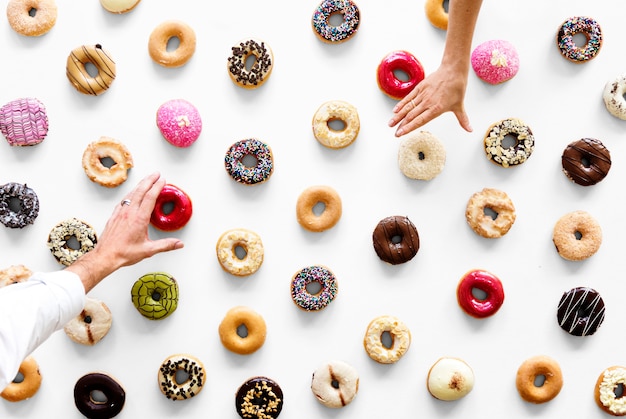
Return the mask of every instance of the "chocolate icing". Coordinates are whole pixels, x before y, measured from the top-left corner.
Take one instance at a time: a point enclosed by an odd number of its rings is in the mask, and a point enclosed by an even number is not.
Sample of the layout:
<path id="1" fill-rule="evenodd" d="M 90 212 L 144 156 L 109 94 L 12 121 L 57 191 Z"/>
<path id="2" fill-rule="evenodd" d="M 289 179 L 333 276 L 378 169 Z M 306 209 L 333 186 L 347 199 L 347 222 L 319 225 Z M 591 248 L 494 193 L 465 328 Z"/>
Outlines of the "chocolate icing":
<path id="1" fill-rule="evenodd" d="M 107 374 L 101 373 L 89 373 L 80 378 L 76 383 L 74 389 L 74 394 L 75 404 L 78 410 L 86 417 L 92 419 L 109 419 L 114 417 L 120 413 L 125 403 L 125 391 L 117 381 Z M 93 400 L 91 394 L 94 391 L 101 391 L 105 396 L 107 401 L 103 402 Z"/>
<path id="2" fill-rule="evenodd" d="M 608 172 L 611 166 L 611 158 L 608 150 L 601 141 L 593 138 L 585 138 L 569 143 L 562 155 L 562 163 L 563 171 L 568 178 L 579 185 L 586 186 L 594 185 L 604 179 Z"/>
<path id="3" fill-rule="evenodd" d="M 25 184 L 10 182 L 0 186 L 0 222 L 7 227 L 14 228 L 23 228 L 28 225 L 33 223 L 37 217 L 39 212 L 39 200 L 37 194 Z M 11 207 L 11 203 L 12 199 L 18 199 L 20 208 L 15 212 Z"/>
<path id="4" fill-rule="evenodd" d="M 259 376 L 251 378 L 240 386 L 236 394 L 236 408 L 239 415 L 243 418 L 274 418 L 278 417 L 282 409 L 283 401 L 283 395 L 282 390 L 278 384 L 267 377 Z"/>
<path id="5" fill-rule="evenodd" d="M 412 259 L 417 253 L 420 245 L 418 232 L 414 224 L 406 216 L 390 216 L 381 220 L 375 228 L 372 236 L 373 240 L 374 249 L 381 260 L 394 265 L 405 263 Z"/>
<path id="6" fill-rule="evenodd" d="M 591 288 L 585 287 L 576 287 L 564 293 L 559 303 L 557 313 L 557 319 L 561 328 L 570 334 L 576 336 L 589 336 L 594 334 L 603 322 L 605 315 L 605 305 L 603 300 L 598 292 Z"/>

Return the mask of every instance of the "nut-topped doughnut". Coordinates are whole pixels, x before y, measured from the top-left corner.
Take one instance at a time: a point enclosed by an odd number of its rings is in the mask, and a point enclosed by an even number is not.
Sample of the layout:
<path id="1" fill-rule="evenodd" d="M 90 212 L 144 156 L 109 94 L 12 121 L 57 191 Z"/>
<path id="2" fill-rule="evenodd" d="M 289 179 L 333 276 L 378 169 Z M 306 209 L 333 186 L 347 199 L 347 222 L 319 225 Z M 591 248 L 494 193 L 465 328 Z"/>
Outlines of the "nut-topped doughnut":
<path id="1" fill-rule="evenodd" d="M 364 348 L 369 357 L 375 361 L 382 364 L 390 364 L 398 362 L 407 352 L 411 343 L 411 334 L 407 325 L 396 316 L 388 315 L 382 315 L 371 320 L 366 329 L 363 341 Z M 386 342 L 386 336 L 389 337 L 390 342 Z"/>
<path id="2" fill-rule="evenodd" d="M 73 341 L 80 344 L 93 346 L 105 337 L 108 333 L 112 324 L 112 314 L 106 303 L 94 298 L 86 297 L 84 307 L 80 314 L 76 316 L 64 326 L 64 331 L 69 338 Z"/>
<path id="3" fill-rule="evenodd" d="M 572 181 L 582 186 L 589 186 L 594 185 L 604 179 L 608 173 L 611 166 L 611 156 L 609 151 L 600 140 L 593 138 L 582 138 L 567 145 L 561 156 L 563 173 Z"/>
<path id="4" fill-rule="evenodd" d="M 318 265 L 314 265 L 303 268 L 295 273 L 292 278 L 290 287 L 292 300 L 299 308 L 305 311 L 318 311 L 327 307 L 335 298 L 338 292 L 338 285 L 337 280 L 333 272 L 325 266 Z M 309 287 L 318 286 L 319 290 L 310 291 Z"/>
<path id="5" fill-rule="evenodd" d="M 225 271 L 237 276 L 247 276 L 256 272 L 262 265 L 264 258 L 264 247 L 260 236 L 256 233 L 248 229 L 240 228 L 228 230 L 221 234 L 216 245 L 216 252 L 218 260 L 221 266 Z"/>
<path id="6" fill-rule="evenodd" d="M 21 363 L 18 370 L 18 376 L 21 376 L 21 380 L 14 379 L 9 385 L 0 392 L 0 397 L 11 402 L 19 402 L 30 398 L 34 396 L 40 388 L 42 380 L 42 376 L 37 362 L 33 356 L 29 354 Z"/>
<path id="7" fill-rule="evenodd" d="M 484 147 L 488 159 L 494 163 L 506 168 L 524 163 L 531 155 L 534 150 L 535 144 L 533 132 L 521 119 L 515 118 L 508 118 L 496 122 L 491 125 L 487 131 L 484 138 Z M 505 140 L 511 138 L 512 144 L 507 146 Z"/>
<path id="8" fill-rule="evenodd" d="M 626 416 L 626 399 L 620 394 L 626 386 L 626 367 L 620 366 L 612 366 L 605 369 L 599 376 L 596 382 L 594 392 L 594 398 L 599 408 L 603 411 L 613 416 Z"/>
<path id="9" fill-rule="evenodd" d="M 41 143 L 46 137 L 48 132 L 49 124 L 47 113 L 45 106 L 39 99 L 33 98 L 18 98 L 7 103 L 0 108 L 0 131 L 5 137 L 10 146 L 32 146 Z"/>
<path id="10" fill-rule="evenodd" d="M 516 212 L 514 204 L 506 192 L 493 188 L 483 188 L 482 190 L 473 194 L 468 201 L 465 214 L 468 225 L 479 235 L 486 238 L 499 238 L 507 234 L 513 225 L 516 219 Z"/>
<path id="11" fill-rule="evenodd" d="M 595 19 L 585 16 L 574 16 L 565 20 L 560 27 L 557 32 L 556 40 L 558 48 L 563 57 L 572 62 L 577 63 L 584 63 L 596 57 L 600 50 L 602 45 L 603 39 L 601 27 Z M 586 37 L 586 42 L 583 46 L 578 46 L 574 38 L 576 34 L 582 34 Z"/>
<path id="12" fill-rule="evenodd" d="M 278 417 L 282 410 L 284 398 L 282 390 L 276 381 L 264 376 L 256 376 L 247 380 L 237 389 L 235 397 L 235 408 L 240 417 L 247 419 L 274 419 Z"/>
<path id="13" fill-rule="evenodd" d="M 317 37 L 324 42 L 336 44 L 344 42 L 348 40 L 356 34 L 360 23 L 360 12 L 358 6 L 351 0 L 323 0 L 316 8 L 313 13 L 312 20 L 312 27 Z M 342 18 L 342 22 L 338 25 L 333 25 L 330 23 L 331 15 L 341 14 Z"/>
<path id="14" fill-rule="evenodd" d="M 605 303 L 601 296 L 595 289 L 588 287 L 575 287 L 563 293 L 557 308 L 557 322 L 562 329 L 571 335 L 576 336 L 588 336 L 592 335 L 596 332 L 603 322 L 605 317 Z"/>
<path id="15" fill-rule="evenodd" d="M 339 100 L 332 100 L 324 103 L 318 108 L 314 114 L 312 121 L 313 134 L 316 140 L 325 147 L 333 149 L 339 149 L 344 148 L 352 144 L 356 139 L 360 130 L 360 121 L 358 112 L 355 106 L 347 102 Z M 333 126 L 335 121 L 339 122 L 340 127 Z"/>
<path id="16" fill-rule="evenodd" d="M 388 216 L 379 221 L 374 230 L 372 236 L 373 246 L 376 253 L 381 260 L 392 265 L 396 265 L 408 262 L 416 255 L 419 250 L 420 244 L 419 236 L 417 228 L 407 216 Z"/>
<path id="17" fill-rule="evenodd" d="M 179 291 L 178 284 L 175 278 L 170 274 L 163 272 L 150 272 L 140 277 L 133 285 L 131 289 L 131 301 L 139 313 L 143 316 L 151 320 L 161 320 L 171 315 L 178 308 Z"/>
<path id="18" fill-rule="evenodd" d="M 75 89 L 81 93 L 89 95 L 99 95 L 105 92 L 112 84 L 116 76 L 116 65 L 110 54 L 99 44 L 93 45 L 84 45 L 77 47 L 71 51 L 67 59 L 66 70 L 66 74 L 68 79 Z M 94 65 L 98 73 L 92 76 L 87 69 L 86 64 Z"/>
<path id="19" fill-rule="evenodd" d="M 89 224 L 74 217 L 63 220 L 52 228 L 49 234 L 47 245 L 52 254 L 60 264 L 68 266 L 75 262 L 79 257 L 93 249 L 97 242 L 97 234 L 94 228 Z M 72 239 L 76 239 L 77 248 L 73 248 Z"/>
<path id="20" fill-rule="evenodd" d="M 11 28 L 16 32 L 25 36 L 40 36 L 50 31 L 56 23 L 58 12 L 55 0 L 9 0 L 7 4 L 6 15 Z"/>
<path id="21" fill-rule="evenodd" d="M 40 207 L 39 202 L 39 198 L 33 189 L 24 184 L 16 182 L 10 182 L 0 186 L 0 222 L 7 227 L 12 228 L 23 228 L 33 223 L 38 216 Z"/>
<path id="22" fill-rule="evenodd" d="M 274 59 L 272 49 L 263 41 L 254 38 L 241 41 L 236 45 L 231 47 L 232 52 L 228 59 L 228 71 L 232 81 L 239 86 L 248 89 L 254 89 L 259 87 L 265 83 L 269 78 L 273 69 L 274 63 Z M 247 64 L 250 57 L 254 57 L 254 61 L 252 65 Z"/>
<path id="23" fill-rule="evenodd" d="M 567 260 L 574 261 L 579 261 L 587 259 L 596 253 L 600 248 L 602 241 L 602 230 L 600 225 L 591 214 L 586 211 L 580 210 L 576 210 L 568 213 L 559 218 L 555 224 L 553 230 L 553 242 L 558 253 L 562 257 Z"/>
<path id="24" fill-rule="evenodd" d="M 88 144 L 83 153 L 82 160 L 82 165 L 85 173 L 91 181 L 99 184 L 105 187 L 112 188 L 117 187 L 127 180 L 128 172 L 134 165 L 133 159 L 131 153 L 125 145 L 119 141 L 109 137 L 103 136 L 98 139 Z M 113 164 L 108 164 L 108 159 Z"/>
<path id="25" fill-rule="evenodd" d="M 253 185 L 262 183 L 268 180 L 272 174 L 274 169 L 274 162 L 272 150 L 269 145 L 255 138 L 241 140 L 236 142 L 230 146 L 225 155 L 224 163 L 227 172 L 236 182 L 248 185 Z M 255 163 L 249 164 L 245 160 L 249 158 Z"/>
<path id="26" fill-rule="evenodd" d="M 159 387 L 166 398 L 174 401 L 179 400 L 187 400 L 199 394 L 204 387 L 206 376 L 204 365 L 197 357 L 187 354 L 174 354 L 166 358 L 160 366 L 157 374 Z M 184 381 L 179 381 L 180 374 L 184 377 Z"/>
<path id="27" fill-rule="evenodd" d="M 397 50 L 389 53 L 381 60 L 377 68 L 377 81 L 379 89 L 386 95 L 391 98 L 397 100 L 403 99 L 419 83 L 425 78 L 425 71 L 420 61 L 410 52 L 403 50 Z M 397 77 L 399 73 L 404 73 L 406 80 Z"/>

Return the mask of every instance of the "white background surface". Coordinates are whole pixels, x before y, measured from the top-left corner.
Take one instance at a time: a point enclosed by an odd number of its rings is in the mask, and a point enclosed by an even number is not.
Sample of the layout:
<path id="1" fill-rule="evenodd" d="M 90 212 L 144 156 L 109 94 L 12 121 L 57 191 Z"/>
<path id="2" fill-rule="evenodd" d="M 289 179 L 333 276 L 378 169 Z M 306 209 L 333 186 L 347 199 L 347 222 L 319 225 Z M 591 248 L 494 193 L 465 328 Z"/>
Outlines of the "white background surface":
<path id="1" fill-rule="evenodd" d="M 623 364 L 624 262 L 622 243 L 626 226 L 620 207 L 626 166 L 625 123 L 606 112 L 601 97 L 604 84 L 624 71 L 623 24 L 618 1 L 485 1 L 472 45 L 491 39 L 506 39 L 516 46 L 522 63 L 517 77 L 498 87 L 481 82 L 471 71 L 466 105 L 475 132 L 465 133 L 450 113 L 424 127 L 442 139 L 447 149 L 447 165 L 438 177 L 428 182 L 406 179 L 397 167 L 398 140 L 387 125 L 394 103 L 379 91 L 374 73 L 381 58 L 395 49 L 407 49 L 416 55 L 429 73 L 437 69 L 446 34 L 428 23 L 422 0 L 359 1 L 362 23 L 356 36 L 342 45 L 325 45 L 315 37 L 309 22 L 317 1 L 255 1 L 215 2 L 149 0 L 126 15 L 111 15 L 95 0 L 78 2 L 60 1 L 56 26 L 38 39 L 19 36 L 0 18 L 2 54 L 0 103 L 27 96 L 38 97 L 47 107 L 50 124 L 48 138 L 35 148 L 14 148 L 0 141 L 0 182 L 25 182 L 39 194 L 41 211 L 34 224 L 22 230 L 0 229 L 0 266 L 22 263 L 34 270 L 61 269 L 45 246 L 48 233 L 58 221 L 75 216 L 101 230 L 115 204 L 145 175 L 156 170 L 191 195 L 195 211 L 189 225 L 174 234 L 186 242 L 184 250 L 158 256 L 117 272 L 89 294 L 105 302 L 114 314 L 111 332 L 93 348 L 76 344 L 60 331 L 35 352 L 44 379 L 40 390 L 33 399 L 13 404 L 0 399 L 0 417 L 81 417 L 73 403 L 73 383 L 86 372 L 103 371 L 114 375 L 127 390 L 127 402 L 119 418 L 210 417 L 235 418 L 234 392 L 250 376 L 265 375 L 277 380 L 285 393 L 282 418 L 447 417 L 605 417 L 593 401 L 594 383 L 604 367 Z M 65 77 L 65 60 L 73 47 L 100 42 L 116 60 L 118 75 L 109 91 L 98 97 L 80 95 Z M 491 123 L 507 117 L 521 117 L 535 133 L 536 151 L 524 165 L 505 170 L 486 160 L 481 138 Z M 561 215 L 579 208 L 591 212 L 603 228 L 604 240 L 598 253 L 584 262 L 567 262 L 557 254 L 551 240 L 552 226 Z M 469 196 L 486 186 L 505 190 L 516 206 L 517 219 L 511 231 L 499 240 L 482 239 L 468 227 L 463 213 Z M 127 183 L 109 190 L 89 181 L 80 164 L 85 146 L 105 134 L 126 143 L 136 161 Z M 575 286 L 590 286 L 601 292 L 607 307 L 605 322 L 595 335 L 585 338 L 569 337 L 556 323 L 556 306 L 563 292 Z M 600 138 L 612 153 L 613 165 L 605 181 L 586 189 L 568 181 L 561 172 L 560 156 L 567 143 L 583 137 Z M 235 278 L 222 271 L 215 256 L 215 244 L 222 231 L 241 226 L 259 232 L 265 246 L 265 261 L 258 273 L 246 278 Z M 270 144 L 275 154 L 275 173 L 266 184 L 249 187 L 235 183 L 224 171 L 223 154 L 234 141 L 254 136 Z M 346 100 L 358 108 L 362 128 L 356 143 L 343 150 L 327 150 L 313 138 L 310 121 L 319 104 L 332 99 Z M 275 68 L 268 82 L 257 90 L 241 90 L 230 81 L 225 65 L 232 45 L 251 36 L 262 39 L 274 50 Z M 130 303 L 130 288 L 139 275 L 156 270 L 170 272 L 180 283 L 180 304 L 175 314 L 161 321 L 145 320 Z M 402 266 L 387 266 L 377 258 L 370 238 L 377 221 L 390 215 L 407 215 L 418 227 L 422 246 L 416 258 Z M 476 267 L 498 274 L 505 287 L 505 304 L 495 316 L 484 320 L 471 319 L 457 306 L 455 288 L 462 274 Z M 314 399 L 309 387 L 312 371 L 328 359 L 348 360 L 360 373 L 360 390 L 354 402 L 341 410 L 326 409 Z M 236 305 L 247 305 L 263 315 L 269 328 L 266 343 L 259 351 L 246 357 L 229 353 L 221 344 L 216 330 L 226 310 Z M 542 353 L 558 360 L 564 375 L 564 388 L 554 401 L 537 406 L 523 402 L 515 389 L 516 370 L 525 359 Z M 165 69 L 152 62 L 147 51 L 148 38 L 155 25 L 172 18 L 188 22 L 197 33 L 197 51 L 183 68 Z M 179 352 L 195 355 L 205 363 L 207 384 L 196 398 L 182 402 L 167 401 L 157 386 L 157 369 L 166 356 Z M 413 339 L 408 353 L 395 365 L 378 365 L 363 351 L 362 338 L 370 319 L 383 314 L 396 315 L 410 327 Z M 339 296 L 325 311 L 302 313 L 289 298 L 289 282 L 295 271 L 312 264 L 326 264 L 339 277 Z M 344 214 L 335 228 L 323 233 L 306 233 L 295 220 L 295 202 L 302 189 L 315 184 L 332 185 L 342 196 Z M 581 66 L 566 61 L 558 52 L 554 39 L 562 20 L 575 15 L 589 15 L 601 23 L 605 39 L 598 58 Z M 189 149 L 175 149 L 160 136 L 154 117 L 161 102 L 182 97 L 197 105 L 205 124 L 200 139 Z M 425 384 L 428 369 L 441 356 L 458 356 L 469 363 L 477 376 L 474 390 L 463 400 L 443 403 L 429 396 Z"/>

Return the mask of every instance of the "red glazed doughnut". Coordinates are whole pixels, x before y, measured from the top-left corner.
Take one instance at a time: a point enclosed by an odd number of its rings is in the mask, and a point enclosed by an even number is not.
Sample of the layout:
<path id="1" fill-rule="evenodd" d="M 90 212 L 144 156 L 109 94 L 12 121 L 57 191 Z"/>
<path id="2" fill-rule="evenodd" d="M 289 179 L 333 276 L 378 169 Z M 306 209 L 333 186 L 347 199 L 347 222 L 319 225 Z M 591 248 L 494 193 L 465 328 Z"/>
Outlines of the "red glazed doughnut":
<path id="1" fill-rule="evenodd" d="M 157 198 L 154 209 L 151 215 L 151 224 L 156 228 L 163 231 L 172 231 L 180 229 L 186 225 L 192 215 L 192 203 L 190 197 L 178 187 L 171 184 L 166 184 L 163 188 Z"/>
<path id="2" fill-rule="evenodd" d="M 462 277 L 457 287 L 457 298 L 459 306 L 469 315 L 476 318 L 483 318 L 488 317 L 496 313 L 502 305 L 504 300 L 504 291 L 501 281 L 493 274 L 484 270 L 471 270 Z M 487 294 L 484 299 L 477 298 L 473 293 L 473 289 L 477 289 Z"/>
<path id="3" fill-rule="evenodd" d="M 400 100 L 406 96 L 413 88 L 425 78 L 424 68 L 418 59 L 413 55 L 406 51 L 398 50 L 390 53 L 384 57 L 378 66 L 377 71 L 377 79 L 379 88 L 388 96 L 393 99 Z M 404 72 L 408 76 L 408 80 L 402 80 L 397 77 L 397 72 Z"/>

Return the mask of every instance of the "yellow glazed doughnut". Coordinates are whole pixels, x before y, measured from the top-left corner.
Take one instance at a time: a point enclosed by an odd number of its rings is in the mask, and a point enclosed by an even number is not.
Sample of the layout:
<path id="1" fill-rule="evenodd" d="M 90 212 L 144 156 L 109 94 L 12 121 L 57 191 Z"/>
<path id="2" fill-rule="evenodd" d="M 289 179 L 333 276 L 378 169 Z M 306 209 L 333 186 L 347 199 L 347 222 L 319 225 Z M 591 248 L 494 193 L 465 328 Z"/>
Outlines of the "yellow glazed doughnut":
<path id="1" fill-rule="evenodd" d="M 48 32 L 56 23 L 58 11 L 55 0 L 9 0 L 7 4 L 6 13 L 9 23 L 15 32 L 25 36 L 39 36 Z"/>
<path id="2" fill-rule="evenodd" d="M 140 0 L 100 0 L 102 7 L 109 12 L 117 14 L 121 14 L 129 12 L 135 8 L 140 2 Z"/>
<path id="3" fill-rule="evenodd" d="M 70 320 L 64 327 L 64 331 L 70 339 L 77 343 L 92 346 L 99 342 L 110 330 L 112 323 L 112 315 L 107 305 L 103 302 L 90 297 L 86 297 L 84 308 L 79 315 Z"/>
<path id="4" fill-rule="evenodd" d="M 18 372 L 18 376 L 21 375 L 24 379 L 18 382 L 15 380 L 6 387 L 0 394 L 1 397 L 11 402 L 17 402 L 33 397 L 39 389 L 41 384 L 42 378 L 37 362 L 32 356 L 28 356 L 20 365 Z"/>
<path id="5" fill-rule="evenodd" d="M 466 219 L 471 228 L 479 235 L 486 238 L 499 238 L 505 235 L 509 231 L 516 219 L 516 213 L 515 208 L 511 200 L 505 192 L 491 188 L 484 188 L 483 190 L 472 195 L 469 200 L 466 207 Z M 491 211 L 495 214 L 495 218 L 487 212 Z"/>
<path id="6" fill-rule="evenodd" d="M 613 366 L 604 370 L 600 375 L 597 380 L 594 391 L 594 397 L 597 404 L 604 412 L 614 416 L 626 416 L 626 399 L 622 396 L 618 397 L 615 392 L 619 387 L 626 388 L 626 368 L 621 366 Z"/>
<path id="7" fill-rule="evenodd" d="M 559 255 L 567 260 L 576 261 L 587 259 L 597 252 L 602 242 L 602 229 L 596 220 L 586 211 L 579 210 L 568 213 L 562 216 L 556 223 L 553 230 L 553 241 Z"/>
<path id="8" fill-rule="evenodd" d="M 313 232 L 321 232 L 331 228 L 338 222 L 342 214 L 342 202 L 338 193 L 332 188 L 328 186 L 318 185 L 306 188 L 298 198 L 296 206 L 296 214 L 298 223 L 307 230 Z M 314 210 L 317 204 L 323 204 L 323 211 L 318 215 Z"/>
<path id="9" fill-rule="evenodd" d="M 312 127 L 314 136 L 316 140 L 326 147 L 333 149 L 338 149 L 347 147 L 355 141 L 360 131 L 360 119 L 356 108 L 351 104 L 347 102 L 338 100 L 334 100 L 323 103 L 314 114 L 312 121 Z M 340 129 L 335 129 L 332 125 L 336 122 L 341 125 Z"/>
<path id="10" fill-rule="evenodd" d="M 99 95 L 105 92 L 112 84 L 116 76 L 116 65 L 109 53 L 99 44 L 87 45 L 80 46 L 72 50 L 67 59 L 66 70 L 67 77 L 71 84 L 81 93 L 89 95 Z M 89 64 L 93 65 L 97 71 L 96 75 L 92 76 L 89 72 L 87 68 Z"/>
<path id="11" fill-rule="evenodd" d="M 9 285 L 25 281 L 29 279 L 33 272 L 30 269 L 23 265 L 13 265 L 5 269 L 0 270 L 0 288 Z"/>
<path id="12" fill-rule="evenodd" d="M 187 63 L 191 58 L 195 52 L 196 46 L 196 36 L 194 30 L 187 24 L 181 21 L 171 20 L 162 23 L 153 29 L 149 38 L 148 49 L 150 57 L 158 64 L 164 67 L 180 67 Z M 170 51 L 167 44 L 173 39 L 178 39 L 179 43 L 176 48 Z"/>
<path id="13" fill-rule="evenodd" d="M 266 328 L 266 324 L 262 316 L 253 310 L 243 306 L 237 306 L 229 309 L 218 328 L 220 339 L 225 348 L 232 352 L 243 355 L 247 355 L 255 352 L 264 344 L 267 332 Z M 239 330 L 242 326 L 244 330 Z"/>
<path id="14" fill-rule="evenodd" d="M 252 274 L 258 270 L 262 264 L 264 259 L 264 247 L 260 236 L 256 233 L 247 229 L 239 228 L 229 230 L 224 232 L 217 241 L 216 248 L 217 257 L 221 266 L 225 271 L 237 276 L 247 276 Z M 243 255 L 238 255 L 238 249 L 242 249 Z"/>
<path id="15" fill-rule="evenodd" d="M 134 165 L 132 157 L 125 145 L 115 139 L 103 136 L 89 144 L 84 151 L 82 158 L 82 165 L 85 172 L 91 181 L 95 182 L 103 186 L 111 188 L 116 187 L 126 181 L 128 172 Z M 105 165 L 106 158 L 112 161 L 113 165 Z"/>
<path id="16" fill-rule="evenodd" d="M 472 368 L 464 361 L 460 359 L 451 357 L 442 357 L 435 362 L 430 369 L 427 376 L 427 387 L 430 394 L 437 399 L 445 401 L 452 401 L 457 400 L 467 395 L 473 389 L 475 378 Z"/>
<path id="17" fill-rule="evenodd" d="M 400 169 L 405 176 L 412 179 L 423 180 L 431 180 L 441 173 L 444 167 L 446 159 L 446 151 L 444 145 L 439 139 L 429 132 L 425 131 L 413 132 L 402 137 L 398 153 L 398 162 Z"/>
<path id="18" fill-rule="evenodd" d="M 444 0 L 426 0 L 425 5 L 425 12 L 428 19 L 431 24 L 435 27 L 442 30 L 447 30 L 448 24 L 448 12 L 444 9 Z"/>
<path id="19" fill-rule="evenodd" d="M 563 383 L 563 379 L 561 369 L 558 363 L 552 358 L 545 356 L 534 356 L 524 361 L 518 369 L 516 377 L 516 387 L 522 399 L 528 402 L 538 404 L 547 402 L 555 398 L 561 390 Z M 535 385 L 535 381 L 538 377 L 543 377 L 543 383 L 539 386 Z"/>
<path id="20" fill-rule="evenodd" d="M 396 317 L 388 315 L 384 315 L 375 318 L 370 322 L 366 330 L 363 343 L 366 351 L 369 357 L 379 363 L 386 364 L 397 363 L 409 349 L 411 341 L 411 334 L 409 328 L 401 320 Z M 389 347 L 383 342 L 386 334 L 388 334 L 391 341 Z"/>

